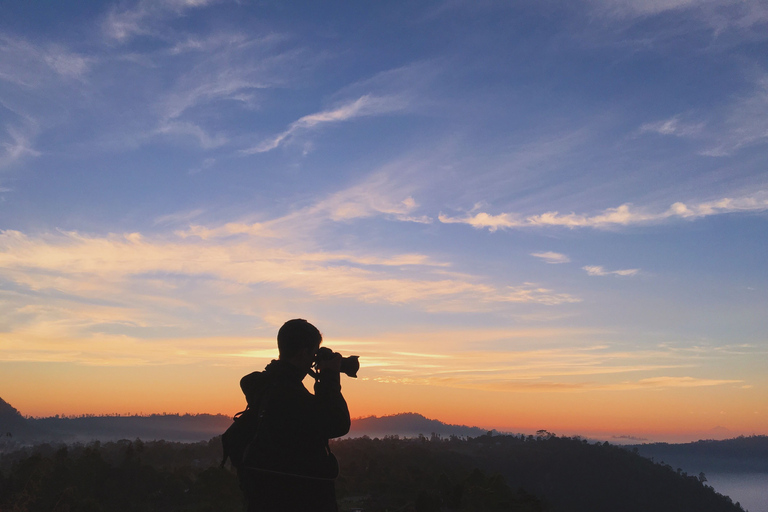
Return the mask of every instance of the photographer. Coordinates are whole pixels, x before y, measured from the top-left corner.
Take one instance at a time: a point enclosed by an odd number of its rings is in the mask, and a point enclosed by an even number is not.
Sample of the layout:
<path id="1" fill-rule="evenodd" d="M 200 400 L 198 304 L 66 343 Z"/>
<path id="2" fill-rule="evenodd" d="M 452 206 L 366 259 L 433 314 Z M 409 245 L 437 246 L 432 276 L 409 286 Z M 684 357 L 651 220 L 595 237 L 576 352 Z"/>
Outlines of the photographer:
<path id="1" fill-rule="evenodd" d="M 273 361 L 261 372 L 254 372 L 242 378 L 240 384 L 250 411 L 257 412 L 258 417 L 255 437 L 246 450 L 237 473 L 247 501 L 247 512 L 265 511 L 318 512 L 337 511 L 334 480 L 338 474 L 338 465 L 328 446 L 328 440 L 348 433 L 350 426 L 349 410 L 341 393 L 340 376 L 343 360 L 340 354 L 323 348 L 323 358 L 317 358 L 322 336 L 316 327 L 301 318 L 287 321 L 280 329 L 277 336 L 279 359 Z M 311 372 L 316 379 L 313 395 L 306 389 L 301 381 Z M 318 373 L 312 372 L 313 363 Z"/>

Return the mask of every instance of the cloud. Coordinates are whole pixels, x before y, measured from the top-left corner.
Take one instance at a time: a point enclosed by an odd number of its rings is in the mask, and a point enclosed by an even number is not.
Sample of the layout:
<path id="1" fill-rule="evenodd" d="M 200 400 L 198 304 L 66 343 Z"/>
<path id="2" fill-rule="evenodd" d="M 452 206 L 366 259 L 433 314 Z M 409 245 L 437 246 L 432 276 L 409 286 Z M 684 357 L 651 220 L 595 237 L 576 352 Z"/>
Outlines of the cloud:
<path id="1" fill-rule="evenodd" d="M 596 215 L 588 215 L 572 213 L 564 214 L 554 211 L 536 215 L 524 216 L 512 213 L 490 214 L 484 212 L 470 213 L 462 217 L 453 217 L 440 213 L 438 217 L 441 223 L 451 223 L 466 224 L 479 229 L 486 228 L 493 232 L 500 229 L 550 227 L 584 228 L 605 229 L 663 222 L 674 218 L 687 219 L 694 219 L 721 214 L 743 212 L 755 212 L 768 210 L 768 195 L 764 190 L 754 195 L 734 198 L 727 198 L 687 205 L 681 202 L 674 203 L 666 211 L 654 212 L 644 208 L 636 208 L 627 203 L 615 208 L 609 208 Z"/>
<path id="2" fill-rule="evenodd" d="M 644 124 L 638 129 L 642 133 L 649 133 L 698 140 L 706 146 L 699 153 L 706 156 L 722 157 L 730 155 L 743 148 L 768 142 L 768 75 L 760 75 L 749 92 L 733 98 L 727 105 L 715 112 L 707 122 L 684 122 L 679 114 L 668 119 Z"/>
<path id="3" fill-rule="evenodd" d="M 52 44 L 45 46 L 33 44 L 23 39 L 10 37 L 0 34 L 0 80 L 7 81 L 28 88 L 50 87 L 52 82 L 57 84 L 61 79 L 83 81 L 96 59 L 69 50 L 60 44 Z"/>
<path id="4" fill-rule="evenodd" d="M 269 33 L 257 37 L 234 34 L 216 34 L 202 41 L 178 43 L 171 49 L 168 57 L 174 60 L 184 59 L 186 72 L 179 75 L 172 86 L 162 94 L 158 103 L 162 124 L 176 121 L 197 107 L 219 101 L 230 101 L 246 109 L 252 110 L 258 107 L 257 95 L 259 91 L 282 85 L 308 67 L 311 60 L 306 50 L 300 48 L 288 49 L 283 48 L 287 40 L 285 35 Z M 190 47 L 199 46 L 200 51 L 192 55 L 185 55 Z M 185 49 L 179 48 L 180 43 Z"/>
<path id="5" fill-rule="evenodd" d="M 624 18 L 641 18 L 665 14 L 678 14 L 699 20 L 719 34 L 727 30 L 742 31 L 764 23 L 768 20 L 768 8 L 762 0 L 591 0 L 597 11 L 611 17 Z"/>
<path id="6" fill-rule="evenodd" d="M 110 306 L 71 304 L 25 306 L 18 312 L 27 316 L 28 322 L 0 334 L 0 341 L 5 349 L 0 354 L 2 361 L 51 361 L 98 365 L 187 364 L 201 362 L 220 364 L 241 364 L 254 358 L 269 359 L 275 356 L 274 336 L 202 336 L 197 334 L 172 337 L 156 336 L 149 339 L 123 334 L 112 334 L 93 328 L 115 323 L 123 325 L 148 324 L 159 321 L 144 311 Z M 410 375 L 419 374 L 427 377 L 444 378 L 448 375 L 471 381 L 486 373 L 478 368 L 492 368 L 500 376 L 513 374 L 525 379 L 539 377 L 556 367 L 558 372 L 574 370 L 595 359 L 588 350 L 572 349 L 558 351 L 520 348 L 521 343 L 537 344 L 586 332 L 560 329 L 517 330 L 513 329 L 439 330 L 422 332 L 399 332 L 377 333 L 361 338 L 334 338 L 334 347 L 348 347 L 363 358 L 368 375 L 374 376 L 396 371 Z M 466 343 L 500 338 L 517 347 L 511 353 L 479 352 L 466 353 Z M 280 316 L 270 330 L 280 326 L 286 316 Z M 419 337 L 419 352 L 414 352 L 414 335 Z M 615 356 L 606 352 L 605 361 Z"/>
<path id="7" fill-rule="evenodd" d="M 17 231 L 3 231 L 0 238 L 0 275 L 24 289 L 41 293 L 61 293 L 84 300 L 107 300 L 124 301 L 128 290 L 143 290 L 157 276 L 184 276 L 210 286 L 211 282 L 245 286 L 271 286 L 278 290 L 289 290 L 306 298 L 347 299 L 372 303 L 407 304 L 426 310 L 489 310 L 510 303 L 534 303 L 553 305 L 576 301 L 580 299 L 530 284 L 508 286 L 486 283 L 479 277 L 446 275 L 432 270 L 442 268 L 446 265 L 419 254 L 398 254 L 388 257 L 291 249 L 278 239 L 252 237 L 217 240 L 189 237 L 166 237 L 148 238 L 136 233 L 99 237 L 67 232 L 32 237 Z M 174 290 L 165 290 L 167 298 L 176 300 Z M 183 294 L 177 298 L 184 304 L 191 299 Z M 407 272 L 404 267 L 418 268 L 418 273 Z M 151 292 L 140 292 L 144 299 Z M 155 297 L 163 295 L 153 288 Z"/>
<path id="8" fill-rule="evenodd" d="M 387 97 L 364 95 L 355 100 L 346 103 L 334 109 L 319 112 L 305 116 L 290 124 L 288 129 L 274 137 L 266 140 L 254 147 L 243 151 L 243 153 L 250 154 L 266 152 L 273 150 L 288 141 L 297 133 L 313 129 L 328 123 L 336 123 L 362 117 L 377 115 L 398 111 L 403 108 L 403 101 L 396 97 Z"/>
<path id="9" fill-rule="evenodd" d="M 531 257 L 532 256 L 539 258 L 550 264 L 558 264 L 567 263 L 571 261 L 569 257 L 563 254 L 550 251 L 547 252 L 531 253 Z"/>
<path id="10" fill-rule="evenodd" d="M 709 0 L 610 0 L 606 1 L 592 2 L 605 11 L 615 15 L 624 16 L 646 16 L 663 12 L 693 7 L 707 3 Z"/>
<path id="11" fill-rule="evenodd" d="M 768 75 L 762 75 L 756 82 L 754 89 L 747 94 L 737 98 L 728 106 L 719 130 L 714 134 L 708 148 L 701 153 L 710 156 L 727 156 L 745 147 L 768 142 Z"/>
<path id="12" fill-rule="evenodd" d="M 682 377 L 676 377 L 662 376 L 643 379 L 633 385 L 638 388 L 645 387 L 663 388 L 678 387 L 706 387 L 730 384 L 736 384 L 743 383 L 743 380 L 709 379 L 696 378 L 688 376 Z"/>
<path id="13" fill-rule="evenodd" d="M 576 303 L 582 301 L 577 297 L 563 293 L 555 293 L 549 289 L 537 286 L 533 283 L 526 283 L 521 286 L 513 286 L 507 287 L 506 292 L 501 295 L 497 300 L 502 301 L 524 303 L 539 303 L 549 305 L 555 305 L 569 303 Z"/>
<path id="14" fill-rule="evenodd" d="M 63 48 L 58 46 L 51 46 L 42 57 L 48 66 L 62 76 L 67 78 L 82 79 L 88 71 L 93 61 L 91 58 L 70 52 Z"/>
<path id="15" fill-rule="evenodd" d="M 701 349 L 707 360 L 713 360 L 712 368 L 697 368 L 697 376 L 669 376 L 670 370 L 685 370 L 693 367 L 689 351 L 668 347 L 661 349 L 632 348 L 616 343 L 589 344 L 589 340 L 606 333 L 540 329 L 525 330 L 479 329 L 448 333 L 434 332 L 418 333 L 419 354 L 431 354 L 430 358 L 410 355 L 414 333 L 397 334 L 387 333 L 385 342 L 371 344 L 365 352 L 366 369 L 373 360 L 372 379 L 382 382 L 453 387 L 458 388 L 521 392 L 563 392 L 618 391 L 708 387 L 744 383 L 737 379 L 701 376 L 722 364 L 724 360 L 740 356 L 720 354 L 716 349 Z M 494 351 L 491 341 L 498 343 L 500 348 Z M 634 379 L 626 379 L 633 374 L 639 376 Z M 467 347 L 479 347 L 473 351 Z"/>
<path id="16" fill-rule="evenodd" d="M 379 215 L 383 215 L 396 220 L 421 223 L 430 223 L 432 219 L 423 215 L 415 215 L 419 205 L 410 194 L 411 190 L 408 185 L 402 185 L 400 181 L 393 178 L 386 169 L 374 173 L 362 182 L 333 194 L 300 213 L 302 215 L 313 217 L 326 217 L 334 222 L 347 221 Z"/>
<path id="17" fill-rule="evenodd" d="M 40 155 L 41 153 L 33 148 L 31 140 L 33 131 L 30 128 L 24 131 L 12 126 L 6 126 L 6 137 L 0 137 L 0 169 L 10 165 L 26 156 L 30 156 L 35 157 Z"/>
<path id="18" fill-rule="evenodd" d="M 690 137 L 700 134 L 704 128 L 704 123 L 685 123 L 680 120 L 680 115 L 665 120 L 643 124 L 640 128 L 640 132 L 651 132 L 663 135 L 671 135 L 679 137 Z"/>
<path id="19" fill-rule="evenodd" d="M 193 219 L 203 214 L 205 210 L 199 209 L 195 209 L 190 211 L 178 212 L 159 216 L 155 218 L 153 224 L 157 225 L 187 224 Z"/>
<path id="20" fill-rule="evenodd" d="M 191 36 L 177 42 L 166 52 L 171 55 L 178 55 L 193 52 L 198 52 L 205 53 L 218 51 L 223 47 L 246 44 L 249 38 L 245 35 L 234 33 L 225 32 L 202 38 Z"/>
<path id="21" fill-rule="evenodd" d="M 343 87 L 332 96 L 333 102 L 345 103 L 351 98 L 366 96 L 385 98 L 395 98 L 400 101 L 402 109 L 418 110 L 424 107 L 433 109 L 435 94 L 436 84 L 451 64 L 441 59 L 421 60 L 397 68 L 387 69 Z"/>
<path id="22" fill-rule="evenodd" d="M 683 370 L 693 368 L 689 351 L 668 347 L 645 348 L 594 340 L 611 334 L 594 329 L 554 328 L 456 328 L 432 329 L 422 328 L 388 332 L 368 332 L 358 337 L 334 338 L 334 345 L 361 356 L 365 366 L 365 378 L 376 382 L 529 393 L 559 393 L 675 389 L 749 384 L 741 380 L 726 377 L 704 376 L 707 368 L 697 368 L 696 375 L 669 376 L 670 369 Z M 254 359 L 267 361 L 275 356 L 274 336 L 208 335 L 197 332 L 196 323 L 186 332 L 176 327 L 174 335 L 144 337 L 127 331 L 140 326 L 145 329 L 167 320 L 156 308 L 138 308 L 60 300 L 54 304 L 22 306 L 16 297 L 12 302 L 27 322 L 0 332 L 0 361 L 23 361 L 69 362 L 84 365 L 133 366 L 201 363 L 231 366 L 252 365 Z M 725 354 L 714 349 L 698 348 L 696 362 L 711 361 L 712 369 L 732 366 L 735 358 L 752 356 Z M 204 309 L 195 313 L 199 316 L 211 309 L 213 296 L 208 293 Z M 283 315 L 267 326 L 271 332 L 287 316 Z M 107 326 L 120 326 L 126 333 L 108 332 Z M 0 290 L 0 303 L 8 292 Z M 205 315 L 200 323 L 211 321 Z"/>
<path id="23" fill-rule="evenodd" d="M 271 88 L 289 86 L 307 76 L 318 60 L 311 50 L 296 45 L 292 37 L 272 32 L 235 33 L 218 31 L 203 37 L 178 36 L 172 32 L 163 36 L 160 49 L 120 56 L 104 63 L 106 68 L 118 62 L 121 70 L 132 82 L 143 84 L 130 94 L 132 101 L 122 102 L 104 113 L 109 116 L 122 115 L 126 122 L 119 123 L 121 133 L 115 133 L 113 122 L 103 135 L 104 144 L 137 146 L 159 138 L 195 143 L 205 151 L 232 145 L 242 148 L 250 142 L 238 123 L 222 122 L 222 117 L 247 115 L 252 120 Z M 160 81 L 152 79 L 147 81 L 147 76 L 162 77 Z"/>
<path id="24" fill-rule="evenodd" d="M 517 215 L 504 213 L 496 215 L 489 214 L 484 212 L 480 212 L 473 215 L 468 215 L 462 218 L 456 217 L 450 217 L 441 213 L 438 216 L 439 221 L 443 223 L 461 223 L 470 225 L 476 228 L 488 228 L 492 233 L 501 228 L 522 227 L 524 224 Z"/>
<path id="25" fill-rule="evenodd" d="M 166 122 L 158 128 L 157 133 L 169 135 L 181 135 L 190 136 L 197 139 L 201 148 L 206 149 L 216 148 L 221 146 L 227 144 L 228 140 L 225 136 L 221 135 L 211 136 L 199 126 L 190 122 Z"/>
<path id="26" fill-rule="evenodd" d="M 609 271 L 604 269 L 602 266 L 584 266 L 583 269 L 591 276 L 605 276 L 609 275 L 624 276 L 632 276 L 637 275 L 640 271 L 640 269 L 629 269 Z"/>
<path id="27" fill-rule="evenodd" d="M 184 11 L 195 8 L 200 8 L 215 3 L 216 0 L 140 0 L 131 7 L 121 8 L 115 7 L 110 10 L 102 24 L 102 29 L 107 36 L 121 42 L 126 41 L 137 35 L 157 34 L 154 24 L 170 17 L 183 15 Z"/>
<path id="28" fill-rule="evenodd" d="M 580 392 L 593 391 L 626 391 L 652 389 L 658 389 L 708 387 L 742 383 L 744 380 L 704 379 L 689 377 L 655 377 L 634 381 L 608 383 L 588 382 L 558 382 L 552 381 L 530 382 L 517 382 L 513 381 L 499 382 L 486 388 L 508 390 L 548 392 L 571 392 L 576 391 Z"/>
<path id="29" fill-rule="evenodd" d="M 134 366 L 205 363 L 210 364 L 240 364 L 254 357 L 259 357 L 267 360 L 277 355 L 273 338 L 261 339 L 250 336 L 234 336 L 188 337 L 143 339 L 138 337 L 100 332 L 83 332 L 74 324 L 68 325 L 59 321 L 48 322 L 39 320 L 36 324 L 22 327 L 10 332 L 0 332 L 0 343 L 5 347 L 0 360 L 6 362 L 64 362 L 95 366 Z"/>
<path id="30" fill-rule="evenodd" d="M 255 236 L 293 238 L 316 238 L 321 228 L 329 225 L 376 217 L 397 221 L 428 224 L 434 220 L 428 216 L 420 213 L 420 206 L 413 196 L 419 190 L 415 179 L 423 168 L 429 164 L 418 160 L 402 159 L 390 163 L 380 168 L 361 181 L 324 197 L 309 205 L 292 211 L 281 217 L 255 222 L 246 221 L 229 223 L 213 227 L 194 225 L 188 229 L 178 232 L 183 236 L 198 236 L 204 238 L 228 237 L 234 235 L 248 233 Z"/>
<path id="31" fill-rule="evenodd" d="M 212 228 L 200 225 L 191 225 L 186 229 L 176 231 L 176 235 L 182 238 L 197 237 L 204 240 L 220 238 L 226 238 L 238 235 L 274 237 L 278 235 L 265 224 L 258 223 L 228 222 L 222 225 Z"/>

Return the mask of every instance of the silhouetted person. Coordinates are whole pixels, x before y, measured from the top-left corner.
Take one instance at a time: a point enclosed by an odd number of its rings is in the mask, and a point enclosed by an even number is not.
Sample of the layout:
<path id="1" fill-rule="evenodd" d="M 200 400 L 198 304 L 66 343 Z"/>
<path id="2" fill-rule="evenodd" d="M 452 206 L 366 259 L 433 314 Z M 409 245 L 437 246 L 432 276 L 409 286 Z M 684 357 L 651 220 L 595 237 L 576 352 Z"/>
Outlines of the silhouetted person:
<path id="1" fill-rule="evenodd" d="M 247 449 L 238 474 L 247 502 L 247 512 L 277 511 L 284 512 L 337 512 L 334 480 L 338 474 L 338 465 L 328 446 L 328 439 L 346 435 L 350 428 L 350 417 L 347 405 L 341 393 L 340 378 L 341 355 L 337 354 L 331 359 L 318 363 L 313 395 L 301 383 L 310 370 L 322 340 L 322 335 L 315 326 L 302 319 L 287 321 L 280 329 L 277 336 L 279 359 L 273 361 L 261 372 L 254 372 L 242 378 L 240 384 L 251 411 L 257 411 L 260 418 L 256 436 Z"/>

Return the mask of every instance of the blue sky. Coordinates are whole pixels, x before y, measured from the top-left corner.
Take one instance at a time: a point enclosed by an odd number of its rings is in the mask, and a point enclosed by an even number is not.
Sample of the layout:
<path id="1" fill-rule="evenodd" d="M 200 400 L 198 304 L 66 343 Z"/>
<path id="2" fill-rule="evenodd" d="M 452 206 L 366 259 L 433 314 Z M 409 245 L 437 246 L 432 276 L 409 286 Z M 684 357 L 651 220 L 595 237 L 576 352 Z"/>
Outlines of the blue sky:
<path id="1" fill-rule="evenodd" d="M 650 430 L 722 426 L 738 431 L 766 431 L 768 174 L 768 3 L 751 0 L 624 0 L 569 2 L 276 2 L 165 0 L 117 2 L 56 3 L 9 1 L 0 6 L 0 367 L 0 394 L 20 409 L 46 414 L 108 410 L 109 402 L 88 393 L 105 368 L 115 368 L 114 390 L 139 377 L 159 385 L 196 367 L 212 374 L 195 385 L 222 391 L 237 381 L 239 369 L 262 366 L 271 357 L 274 333 L 283 320 L 301 315 L 318 324 L 332 347 L 361 354 L 368 373 L 349 385 L 360 414 L 383 414 L 415 409 L 467 424 L 480 415 L 490 428 L 529 424 L 538 416 L 565 428 L 588 428 L 619 402 L 656 404 L 661 391 L 670 401 Z M 237 395 L 223 404 L 177 389 L 146 411 L 237 408 Z M 471 406 L 486 401 L 521 406 L 528 423 L 511 414 L 482 415 Z M 41 377 L 51 390 L 82 394 L 83 400 L 63 407 L 60 395 L 35 391 Z M 568 399 L 579 404 L 585 413 L 554 413 Z M 148 397 L 137 391 L 124 407 L 136 412 Z M 641 422 L 628 413 L 612 423 L 618 430 Z M 700 399 L 684 419 L 675 410 Z M 217 367 L 236 376 L 222 383 Z"/>

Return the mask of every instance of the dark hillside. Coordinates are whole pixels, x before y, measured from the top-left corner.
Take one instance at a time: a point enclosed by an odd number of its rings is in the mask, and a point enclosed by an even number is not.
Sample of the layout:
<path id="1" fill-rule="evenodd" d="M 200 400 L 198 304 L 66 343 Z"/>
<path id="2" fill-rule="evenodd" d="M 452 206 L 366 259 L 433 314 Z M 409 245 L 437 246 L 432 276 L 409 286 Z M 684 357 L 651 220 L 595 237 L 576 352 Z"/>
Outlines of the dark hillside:
<path id="1" fill-rule="evenodd" d="M 16 438 L 17 439 L 23 439 L 31 435 L 33 428 L 25 418 L 12 406 L 0 397 L 0 437 L 4 440 Z"/>
<path id="2" fill-rule="evenodd" d="M 694 477 L 679 473 L 621 448 L 606 444 L 590 444 L 586 441 L 545 435 L 540 437 L 484 436 L 467 440 L 453 439 L 441 440 L 354 439 L 335 443 L 334 448 L 345 471 L 339 486 L 352 492 L 373 496 L 390 496 L 411 483 L 411 493 L 432 494 L 445 507 L 450 502 L 451 492 L 460 494 L 472 488 L 471 482 L 479 478 L 485 482 L 481 487 L 501 502 L 515 503 L 513 490 L 524 489 L 524 496 L 532 496 L 548 510 L 555 512 L 677 512 L 738 511 L 742 509 Z M 498 510 L 516 510 L 502 507 Z"/>
<path id="3" fill-rule="evenodd" d="M 396 437 L 347 439 L 331 443 L 342 469 L 337 485 L 341 511 L 360 508 L 366 512 L 516 511 L 521 512 L 738 512 L 743 510 L 699 480 L 615 446 L 543 434 L 538 437 L 482 436 L 470 439 L 430 437 L 400 439 Z M 216 437 L 209 442 L 185 443 L 126 441 L 64 446 L 41 445 L 0 455 L 0 511 L 48 512 L 52 510 L 130 512 L 136 511 L 241 512 L 242 502 L 234 472 L 218 468 L 222 449 Z"/>
<path id="4" fill-rule="evenodd" d="M 677 444 L 658 443 L 629 446 L 625 448 L 636 450 L 640 455 L 690 472 L 721 473 L 768 473 L 768 436 L 742 436 L 737 438 L 719 441 L 711 440 L 701 440 L 693 443 Z"/>

